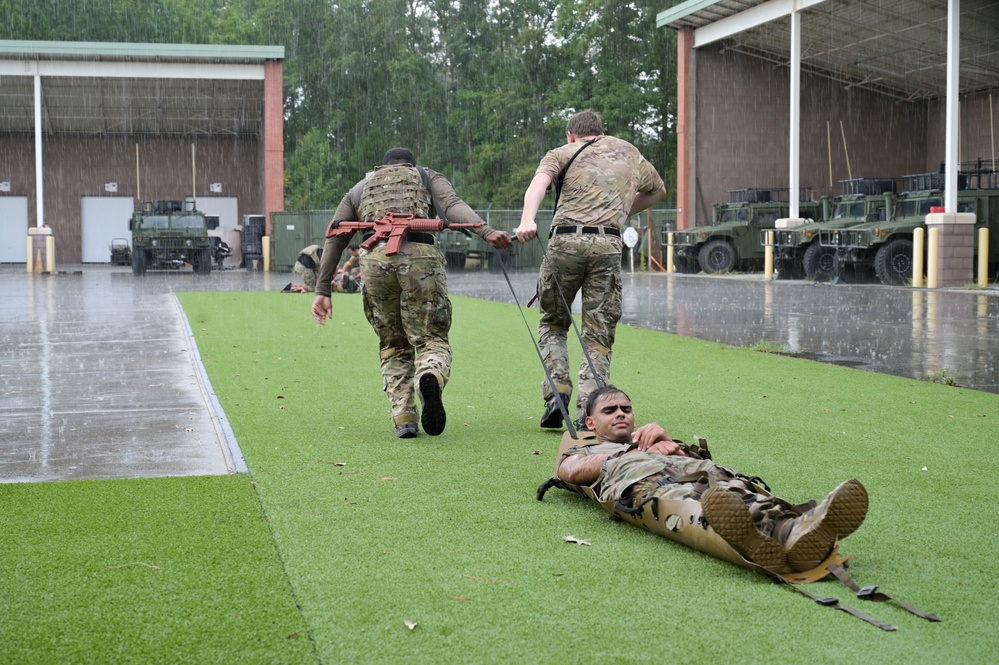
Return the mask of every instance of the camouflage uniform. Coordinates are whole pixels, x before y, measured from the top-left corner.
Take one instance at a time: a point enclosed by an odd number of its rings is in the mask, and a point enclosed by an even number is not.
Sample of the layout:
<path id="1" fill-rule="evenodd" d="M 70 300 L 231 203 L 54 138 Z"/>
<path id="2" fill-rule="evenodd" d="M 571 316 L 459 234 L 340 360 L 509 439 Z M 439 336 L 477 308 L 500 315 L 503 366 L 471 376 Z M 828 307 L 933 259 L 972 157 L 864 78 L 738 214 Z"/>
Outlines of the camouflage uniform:
<path id="1" fill-rule="evenodd" d="M 315 291 L 318 272 L 321 262 L 321 247 L 318 245 L 310 245 L 299 252 L 297 259 L 293 267 L 293 273 L 301 279 L 307 291 Z"/>
<path id="2" fill-rule="evenodd" d="M 410 232 L 397 255 L 386 256 L 387 241 L 382 241 L 370 250 L 360 249 L 360 279 L 365 316 L 378 336 L 380 359 L 385 391 L 391 403 L 391 416 L 395 426 L 418 422 L 415 378 L 429 372 L 435 374 L 442 390 L 449 380 L 452 354 L 448 338 L 452 312 L 447 290 L 444 258 L 430 234 L 415 234 Z M 433 203 L 417 169 L 408 165 L 378 166 L 345 195 L 333 219 L 373 221 L 393 211 L 425 218 L 434 217 Z M 450 184 L 441 174 L 426 169 L 436 202 L 449 220 L 458 223 L 483 223 L 477 214 L 457 196 Z M 316 295 L 330 295 L 333 272 L 350 238 L 341 236 L 327 239 Z M 473 231 L 483 238 L 494 231 L 491 227 L 484 226 Z"/>
<path id="3" fill-rule="evenodd" d="M 539 342 L 544 361 L 560 393 L 572 395 L 567 352 L 567 333 L 572 324 L 558 287 L 570 305 L 582 290 L 582 316 L 581 337 L 602 385 L 609 382 L 609 371 L 616 327 L 621 315 L 621 260 L 623 244 L 620 235 L 637 192 L 652 193 L 663 186 L 663 181 L 650 163 L 629 143 L 611 136 L 602 135 L 581 151 L 566 171 L 553 223 L 552 235 L 541 266 L 538 288 L 540 309 Z M 547 152 L 535 174 L 547 174 L 555 184 L 563 167 L 583 146 L 577 141 Z M 576 421 L 583 421 L 588 396 L 598 387 L 585 356 L 579 370 L 576 403 Z M 542 391 L 546 401 L 552 397 L 551 386 L 543 380 Z M 573 231 L 559 234 L 557 228 Z"/>
<path id="4" fill-rule="evenodd" d="M 605 461 L 599 481 L 595 488 L 599 500 L 613 502 L 627 497 L 635 507 L 652 497 L 676 500 L 700 500 L 702 492 L 710 485 L 738 493 L 746 502 L 757 526 L 764 534 L 770 535 L 779 521 L 797 514 L 789 514 L 786 503 L 779 499 L 757 493 L 746 479 L 741 478 L 732 470 L 708 460 L 697 459 L 685 456 L 634 452 L 622 454 L 630 448 L 630 444 L 604 443 L 588 446 L 575 446 L 566 451 L 566 455 L 581 453 L 617 455 Z M 697 482 L 689 477 L 694 474 L 706 476 L 705 481 Z"/>

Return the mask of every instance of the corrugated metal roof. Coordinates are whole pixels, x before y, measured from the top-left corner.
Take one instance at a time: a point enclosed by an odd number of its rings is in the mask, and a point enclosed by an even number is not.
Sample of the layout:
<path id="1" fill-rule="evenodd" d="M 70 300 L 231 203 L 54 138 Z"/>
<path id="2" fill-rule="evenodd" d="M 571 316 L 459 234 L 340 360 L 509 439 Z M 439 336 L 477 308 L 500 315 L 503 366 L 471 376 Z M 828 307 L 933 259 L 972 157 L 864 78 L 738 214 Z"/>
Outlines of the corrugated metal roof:
<path id="1" fill-rule="evenodd" d="M 32 73 L 42 73 L 42 124 L 44 132 L 98 134 L 180 134 L 259 135 L 263 118 L 263 63 L 284 58 L 284 46 L 223 46 L 207 45 L 0 41 L 0 132 L 34 132 L 34 82 Z M 86 63 L 103 63 L 88 69 Z"/>
<path id="2" fill-rule="evenodd" d="M 284 46 L 215 45 L 193 44 L 108 43 L 102 42 L 60 42 L 44 41 L 0 40 L 0 57 L 55 59 L 80 58 L 102 60 L 170 60 L 181 61 L 210 59 L 218 61 L 241 62 L 284 59 Z"/>
<path id="3" fill-rule="evenodd" d="M 833 79 L 848 87 L 866 88 L 903 100 L 935 99 L 944 96 L 946 87 L 947 38 L 947 2 L 939 0 L 825 0 L 800 11 L 802 31 L 802 72 Z M 999 0 L 960 0 L 960 60 L 959 89 L 962 94 L 999 88 Z M 701 28 L 764 6 L 792 6 L 790 0 L 688 0 L 657 15 L 657 26 L 678 29 L 684 27 Z M 725 37 L 720 43 L 722 48 L 787 66 L 790 58 L 790 20 L 785 16 Z"/>

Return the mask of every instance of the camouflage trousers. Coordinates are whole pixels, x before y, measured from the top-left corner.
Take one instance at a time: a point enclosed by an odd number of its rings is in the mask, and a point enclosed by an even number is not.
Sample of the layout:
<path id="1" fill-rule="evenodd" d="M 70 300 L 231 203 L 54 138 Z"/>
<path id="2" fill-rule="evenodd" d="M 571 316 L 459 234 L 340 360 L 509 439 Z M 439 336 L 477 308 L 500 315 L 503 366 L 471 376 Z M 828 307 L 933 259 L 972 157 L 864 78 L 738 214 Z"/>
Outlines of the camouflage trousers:
<path id="1" fill-rule="evenodd" d="M 691 500 L 700 501 L 701 494 L 709 485 L 736 492 L 743 497 L 758 528 L 766 535 L 771 535 L 777 523 L 788 517 L 794 517 L 798 513 L 790 514 L 786 502 L 757 492 L 747 480 L 739 477 L 731 469 L 716 464 L 710 460 L 700 460 L 682 456 L 632 452 L 608 460 L 600 484 L 599 499 L 605 501 L 631 497 L 632 505 L 638 506 L 647 499 L 655 497 L 673 500 Z M 707 482 L 684 481 L 679 483 L 670 481 L 699 473 L 707 474 Z"/>
<path id="2" fill-rule="evenodd" d="M 427 372 L 435 373 L 443 389 L 449 378 L 452 354 L 448 338 L 451 321 L 451 304 L 447 294 L 445 264 L 441 252 L 433 245 L 404 242 L 398 254 L 390 256 L 385 255 L 386 242 L 381 242 L 369 251 L 361 250 L 360 261 L 364 314 L 379 338 L 379 353 L 385 391 L 391 401 L 391 418 L 396 425 L 419 421 L 415 397 L 415 378 Z"/>
<path id="3" fill-rule="evenodd" d="M 582 292 L 582 320 L 580 336 L 596 371 L 596 379 L 585 356 L 579 369 L 575 420 L 580 421 L 585 417 L 585 406 L 590 394 L 598 388 L 597 377 L 603 386 L 609 382 L 611 357 L 617 324 L 622 314 L 621 298 L 622 294 L 621 267 L 622 242 L 614 236 L 559 234 L 552 237 L 541 266 L 537 290 L 541 314 L 539 326 L 539 345 L 544 363 L 560 393 L 572 395 L 567 346 L 567 334 L 573 323 L 558 288 L 571 307 L 577 293 Z M 545 378 L 542 384 L 543 397 L 547 400 L 552 396 L 552 389 Z"/>
<path id="4" fill-rule="evenodd" d="M 314 292 L 317 279 L 317 274 L 316 270 L 307 267 L 297 262 L 293 265 L 293 273 L 301 278 L 303 284 L 309 292 Z"/>

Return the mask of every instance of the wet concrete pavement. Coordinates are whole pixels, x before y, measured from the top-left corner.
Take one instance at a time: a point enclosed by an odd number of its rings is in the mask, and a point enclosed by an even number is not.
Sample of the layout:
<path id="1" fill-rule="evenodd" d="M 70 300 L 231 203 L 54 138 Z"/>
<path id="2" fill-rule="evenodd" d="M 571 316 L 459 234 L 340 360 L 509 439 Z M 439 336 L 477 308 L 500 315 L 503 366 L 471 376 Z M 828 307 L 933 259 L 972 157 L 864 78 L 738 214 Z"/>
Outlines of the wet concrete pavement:
<path id="1" fill-rule="evenodd" d="M 870 284 L 826 284 L 801 281 L 771 281 L 758 274 L 719 276 L 625 272 L 622 323 L 737 346 L 754 346 L 762 342 L 776 345 L 802 357 L 916 379 L 952 376 L 960 386 L 999 394 L 999 287 L 981 290 L 928 290 Z M 450 293 L 511 303 L 515 301 L 502 275 L 470 273 L 449 276 Z M 536 274 L 517 273 L 510 276 L 519 301 L 524 305 L 536 291 Z M 572 309 L 579 314 L 579 298 Z"/>
<path id="2" fill-rule="evenodd" d="M 289 275 L 234 270 L 196 276 L 189 271 L 157 272 L 136 280 L 128 268 L 97 266 L 62 268 L 54 275 L 26 274 L 21 266 L 3 266 L 0 277 L 0 482 L 218 474 L 246 469 L 237 444 L 201 366 L 190 331 L 174 295 L 175 290 L 277 290 L 289 281 Z M 869 284 L 834 285 L 767 281 L 760 275 L 729 276 L 624 274 L 624 323 L 739 346 L 770 342 L 805 357 L 918 379 L 931 375 L 951 377 L 962 386 L 999 394 L 999 289 L 929 291 Z M 449 274 L 450 293 L 512 303 L 515 299 L 502 275 L 470 271 Z M 509 275 L 522 305 L 534 294 L 536 272 Z"/>

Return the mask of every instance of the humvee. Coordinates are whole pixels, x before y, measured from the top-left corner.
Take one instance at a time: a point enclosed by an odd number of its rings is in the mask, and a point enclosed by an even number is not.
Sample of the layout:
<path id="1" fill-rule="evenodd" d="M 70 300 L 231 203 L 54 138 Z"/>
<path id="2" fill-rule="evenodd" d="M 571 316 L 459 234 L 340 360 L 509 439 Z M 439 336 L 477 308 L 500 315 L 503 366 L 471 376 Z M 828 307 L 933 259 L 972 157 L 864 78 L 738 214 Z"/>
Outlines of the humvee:
<path id="1" fill-rule="evenodd" d="M 132 234 L 131 262 L 133 274 L 142 275 L 149 269 L 179 269 L 186 263 L 191 265 L 195 273 L 201 275 L 209 274 L 212 265 L 211 242 L 208 231 L 218 227 L 218 217 L 206 221 L 206 215 L 196 209 L 194 201 L 148 201 L 135 211 L 129 221 L 129 228 Z"/>

